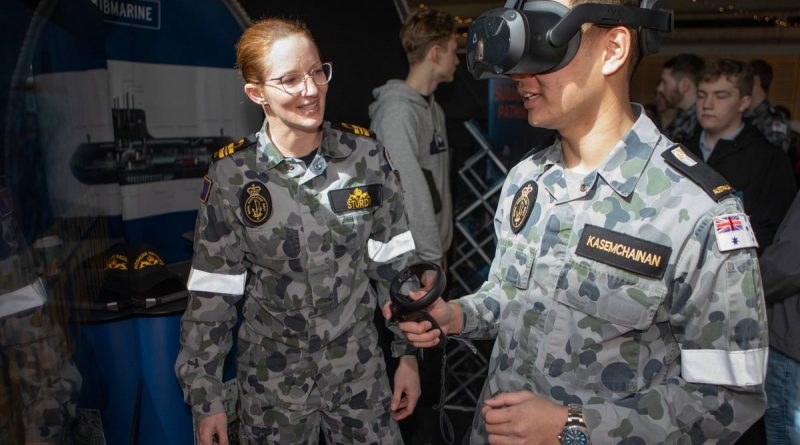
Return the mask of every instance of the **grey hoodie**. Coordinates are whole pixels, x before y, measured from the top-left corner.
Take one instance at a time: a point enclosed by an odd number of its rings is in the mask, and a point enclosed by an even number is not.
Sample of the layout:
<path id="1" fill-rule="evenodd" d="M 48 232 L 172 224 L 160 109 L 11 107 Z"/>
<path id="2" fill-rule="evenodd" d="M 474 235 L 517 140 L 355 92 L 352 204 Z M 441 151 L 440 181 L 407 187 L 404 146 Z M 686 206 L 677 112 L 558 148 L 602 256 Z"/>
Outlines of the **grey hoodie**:
<path id="1" fill-rule="evenodd" d="M 449 177 L 450 159 L 443 111 L 432 95 L 428 100 L 401 80 L 390 80 L 384 85 L 373 90 L 374 102 L 369 106 L 370 126 L 387 150 L 391 163 L 399 172 L 405 195 L 406 210 L 418 256 L 423 260 L 440 263 L 452 240 L 452 225 L 453 211 Z"/>

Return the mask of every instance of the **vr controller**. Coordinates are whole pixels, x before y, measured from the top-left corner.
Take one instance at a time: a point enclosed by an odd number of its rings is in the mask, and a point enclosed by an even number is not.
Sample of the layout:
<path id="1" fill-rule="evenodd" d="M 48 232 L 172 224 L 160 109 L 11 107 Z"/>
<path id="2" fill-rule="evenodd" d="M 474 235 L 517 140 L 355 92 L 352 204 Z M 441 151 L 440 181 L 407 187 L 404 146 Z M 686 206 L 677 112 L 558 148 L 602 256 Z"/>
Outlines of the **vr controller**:
<path id="1" fill-rule="evenodd" d="M 644 0 L 641 7 L 586 3 L 578 5 L 571 9 L 553 0 L 509 0 L 503 8 L 493 9 L 483 14 L 471 25 L 467 43 L 467 67 L 476 79 L 508 76 L 512 74 L 542 74 L 559 70 L 568 64 L 574 57 L 580 45 L 581 37 L 581 26 L 586 23 L 608 26 L 626 26 L 636 28 L 639 35 L 639 49 L 642 56 L 658 52 L 661 40 L 669 36 L 673 29 L 673 11 L 652 8 L 656 0 Z"/>
<path id="2" fill-rule="evenodd" d="M 447 336 L 425 309 L 441 296 L 446 286 L 446 277 L 440 266 L 431 262 L 420 262 L 409 266 L 395 276 L 390 285 L 390 295 L 391 303 L 390 307 L 392 315 L 389 321 L 394 323 L 399 322 L 412 321 L 417 322 L 425 320 L 429 321 L 434 329 L 440 329 L 439 343 L 437 347 L 444 348 L 447 341 Z M 401 293 L 402 286 L 415 276 L 421 281 L 422 275 L 428 271 L 435 271 L 435 278 L 430 290 L 420 300 L 412 300 L 408 295 Z"/>

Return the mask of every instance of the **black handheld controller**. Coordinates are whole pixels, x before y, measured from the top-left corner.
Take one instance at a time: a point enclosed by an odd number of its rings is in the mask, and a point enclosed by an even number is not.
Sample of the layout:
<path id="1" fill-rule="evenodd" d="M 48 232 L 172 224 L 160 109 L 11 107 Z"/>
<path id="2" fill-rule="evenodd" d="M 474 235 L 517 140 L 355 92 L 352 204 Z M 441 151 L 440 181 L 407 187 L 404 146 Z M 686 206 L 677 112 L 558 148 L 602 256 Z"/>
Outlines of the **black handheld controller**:
<path id="1" fill-rule="evenodd" d="M 399 322 L 412 321 L 417 322 L 425 320 L 431 322 L 432 329 L 440 329 L 439 343 L 437 347 L 444 348 L 447 341 L 447 336 L 436 322 L 425 309 L 441 296 L 446 286 L 446 277 L 441 267 L 433 262 L 419 262 L 411 265 L 396 275 L 390 284 L 391 314 L 390 322 Z M 435 271 L 435 278 L 430 290 L 419 300 L 413 300 L 407 295 L 401 293 L 402 286 L 410 279 L 415 276 L 421 281 L 422 275 L 428 271 Z"/>

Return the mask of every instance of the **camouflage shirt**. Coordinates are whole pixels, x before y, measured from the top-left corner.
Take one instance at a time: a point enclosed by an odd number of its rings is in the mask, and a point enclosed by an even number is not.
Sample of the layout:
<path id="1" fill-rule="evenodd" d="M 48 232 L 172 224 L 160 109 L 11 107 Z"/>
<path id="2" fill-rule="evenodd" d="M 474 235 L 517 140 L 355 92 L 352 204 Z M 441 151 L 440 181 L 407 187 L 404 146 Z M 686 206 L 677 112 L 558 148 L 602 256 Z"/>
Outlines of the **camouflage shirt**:
<path id="1" fill-rule="evenodd" d="M 560 142 L 520 162 L 507 176 L 494 220 L 498 245 L 488 281 L 475 293 L 457 300 L 464 310 L 464 337 L 496 338 L 482 399 L 503 392 L 529 390 L 558 404 L 582 403 L 592 443 L 699 443 L 720 439 L 729 443 L 761 415 L 765 407 L 763 380 L 766 367 L 767 336 L 762 287 L 755 252 L 752 248 L 719 249 L 714 217 L 728 214 L 741 223 L 735 234 L 751 236 L 739 201 L 731 195 L 716 200 L 661 158 L 666 151 L 701 169 L 702 164 L 678 151 L 637 107 L 639 115 L 633 129 L 616 145 L 601 168 L 584 176 L 565 170 Z M 476 415 L 472 443 L 485 443 L 482 419 Z"/>
<path id="2" fill-rule="evenodd" d="M 788 123 L 772 106 L 766 98 L 751 112 L 747 112 L 744 117 L 746 121 L 757 128 L 770 143 L 784 150 L 785 152 L 789 150 L 791 143 L 791 129 Z"/>
<path id="3" fill-rule="evenodd" d="M 72 362 L 64 333 L 51 317 L 44 280 L 38 277 L 32 250 L 25 247 L 23 235 L 4 201 L 4 192 L 0 190 L 0 375 L 0 444 L 14 444 L 23 442 L 40 442 L 67 443 L 69 425 L 75 417 L 76 403 L 82 380 L 78 371 Z"/>
<path id="4" fill-rule="evenodd" d="M 189 281 L 190 300 L 181 325 L 181 350 L 175 367 L 187 401 L 199 416 L 223 411 L 222 364 L 232 344 L 231 331 L 237 319 L 235 304 L 245 295 L 239 339 L 274 352 L 265 358 L 266 368 L 252 371 L 253 378 L 261 380 L 272 371 L 279 371 L 292 379 L 279 385 L 288 405 L 303 405 L 317 382 L 311 369 L 319 369 L 329 353 L 338 358 L 346 353 L 353 354 L 353 361 L 381 358 L 360 356 L 361 351 L 345 351 L 349 339 L 375 336 L 368 343 L 377 344 L 373 316 L 377 304 L 388 299 L 388 281 L 406 265 L 413 253 L 413 240 L 407 225 L 399 182 L 384 153 L 384 149 L 376 140 L 335 129 L 324 123 L 322 147 L 307 167 L 301 159 L 284 158 L 267 137 L 266 123 L 251 146 L 217 160 L 209 170 L 196 225 L 195 249 Z"/>
<path id="5" fill-rule="evenodd" d="M 693 105 L 684 110 L 680 110 L 676 116 L 663 131 L 663 134 L 676 143 L 685 143 L 692 139 L 699 126 L 696 111 L 696 107 Z"/>

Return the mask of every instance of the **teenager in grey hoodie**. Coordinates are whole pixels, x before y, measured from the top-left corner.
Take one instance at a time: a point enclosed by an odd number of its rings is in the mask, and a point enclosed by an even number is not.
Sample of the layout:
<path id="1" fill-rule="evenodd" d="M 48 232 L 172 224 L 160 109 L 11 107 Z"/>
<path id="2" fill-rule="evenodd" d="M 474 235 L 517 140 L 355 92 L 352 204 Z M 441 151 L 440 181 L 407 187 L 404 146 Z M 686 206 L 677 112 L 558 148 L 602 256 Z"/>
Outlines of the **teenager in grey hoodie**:
<path id="1" fill-rule="evenodd" d="M 390 80 L 384 85 L 372 91 L 375 100 L 369 107 L 371 128 L 386 148 L 392 164 L 398 170 L 405 193 L 406 209 L 418 256 L 423 260 L 445 265 L 445 255 L 451 244 L 453 212 L 449 178 L 450 158 L 443 110 L 432 95 L 439 83 L 452 81 L 458 61 L 456 53 L 455 26 L 451 14 L 431 9 L 423 9 L 410 14 L 401 30 L 401 40 L 411 66 L 406 80 Z"/>

